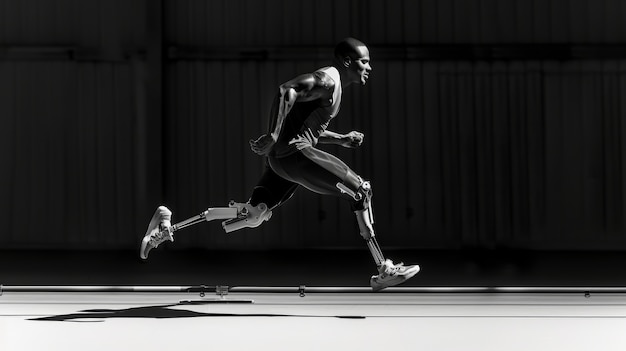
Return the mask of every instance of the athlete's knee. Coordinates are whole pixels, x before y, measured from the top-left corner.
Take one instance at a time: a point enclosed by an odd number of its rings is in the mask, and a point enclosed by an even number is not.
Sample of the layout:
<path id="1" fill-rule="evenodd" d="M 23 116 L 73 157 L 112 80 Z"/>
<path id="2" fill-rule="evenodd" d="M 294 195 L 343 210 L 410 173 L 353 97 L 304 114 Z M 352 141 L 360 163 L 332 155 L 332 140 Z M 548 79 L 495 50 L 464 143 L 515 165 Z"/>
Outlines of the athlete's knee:
<path id="1" fill-rule="evenodd" d="M 355 202 L 353 205 L 354 210 L 363 210 L 367 209 L 371 207 L 372 198 L 373 196 L 373 192 L 372 187 L 369 181 L 363 181 L 359 187 L 357 193 L 357 198 L 355 198 Z"/>
<path id="2" fill-rule="evenodd" d="M 337 188 L 339 188 L 341 192 L 350 196 L 352 200 L 351 206 L 353 211 L 364 210 L 370 207 L 373 195 L 373 192 L 371 184 L 369 181 L 365 181 L 360 177 L 357 176 L 358 180 L 350 187 L 344 183 L 337 183 Z"/>
<path id="3" fill-rule="evenodd" d="M 363 181 L 359 176 L 359 183 L 356 190 L 351 189 L 342 183 L 338 183 L 337 186 L 342 192 L 349 195 L 353 200 L 351 205 L 352 209 L 356 216 L 361 236 L 366 240 L 371 240 L 375 235 L 374 226 L 373 228 L 374 220 L 372 202 L 373 193 L 371 185 L 368 181 Z"/>

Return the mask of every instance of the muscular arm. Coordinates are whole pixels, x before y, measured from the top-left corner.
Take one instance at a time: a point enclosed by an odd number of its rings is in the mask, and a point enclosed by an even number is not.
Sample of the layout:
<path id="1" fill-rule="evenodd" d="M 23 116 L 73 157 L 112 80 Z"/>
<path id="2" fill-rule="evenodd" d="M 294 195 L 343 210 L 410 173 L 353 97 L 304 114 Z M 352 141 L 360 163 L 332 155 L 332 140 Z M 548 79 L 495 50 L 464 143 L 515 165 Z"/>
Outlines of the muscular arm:
<path id="1" fill-rule="evenodd" d="M 352 131 L 347 134 L 342 134 L 327 130 L 319 136 L 318 141 L 319 143 L 328 144 L 333 144 L 340 145 L 344 147 L 352 148 L 356 148 L 362 144 L 364 138 L 364 134 L 356 131 Z"/>
<path id="2" fill-rule="evenodd" d="M 334 88 L 334 81 L 324 73 L 319 72 L 309 74 L 301 75 L 281 85 L 279 89 L 279 95 L 277 103 L 272 109 L 272 113 L 270 116 L 270 126 L 267 134 L 261 136 L 255 140 L 250 140 L 250 146 L 253 151 L 259 155 L 265 155 L 269 154 L 279 137 L 286 118 L 296 102 L 305 102 L 320 99 L 331 99 Z"/>
<path id="3" fill-rule="evenodd" d="M 345 138 L 345 135 L 328 130 L 324 130 L 326 131 L 322 132 L 318 139 L 318 142 L 324 144 L 338 144 L 342 141 L 341 140 Z"/>

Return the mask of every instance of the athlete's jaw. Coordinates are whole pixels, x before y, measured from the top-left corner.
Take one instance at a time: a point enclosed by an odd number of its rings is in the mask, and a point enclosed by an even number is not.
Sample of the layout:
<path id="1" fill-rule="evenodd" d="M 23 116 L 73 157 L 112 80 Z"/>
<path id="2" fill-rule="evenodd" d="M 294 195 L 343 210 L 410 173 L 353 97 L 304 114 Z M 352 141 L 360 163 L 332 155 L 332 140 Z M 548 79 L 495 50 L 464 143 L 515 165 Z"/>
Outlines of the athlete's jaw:
<path id="1" fill-rule="evenodd" d="M 364 72 L 361 76 L 361 83 L 362 85 L 366 85 L 367 81 L 369 78 L 369 72 L 365 71 L 367 72 Z"/>
<path id="2" fill-rule="evenodd" d="M 356 60 L 357 66 L 358 66 L 357 71 L 361 85 L 365 85 L 366 84 L 368 79 L 369 79 L 369 75 L 372 69 L 370 63 L 369 55 Z"/>

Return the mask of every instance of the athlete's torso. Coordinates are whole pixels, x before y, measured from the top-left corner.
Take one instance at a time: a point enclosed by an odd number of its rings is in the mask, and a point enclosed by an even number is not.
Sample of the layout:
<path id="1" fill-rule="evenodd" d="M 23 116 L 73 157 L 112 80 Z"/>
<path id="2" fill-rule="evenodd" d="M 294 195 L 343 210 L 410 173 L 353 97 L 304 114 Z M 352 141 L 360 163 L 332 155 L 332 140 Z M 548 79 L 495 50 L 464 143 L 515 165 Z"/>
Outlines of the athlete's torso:
<path id="1" fill-rule="evenodd" d="M 319 137 L 327 128 L 331 120 L 336 116 L 339 111 L 341 102 L 342 92 L 341 82 L 339 73 L 337 69 L 333 67 L 326 67 L 318 70 L 314 73 L 323 80 L 330 78 L 334 83 L 334 89 L 331 98 L 327 100 L 316 100 L 308 102 L 297 102 L 292 108 L 286 118 L 280 135 L 270 155 L 277 158 L 286 157 L 306 147 L 312 147 L 316 145 Z"/>

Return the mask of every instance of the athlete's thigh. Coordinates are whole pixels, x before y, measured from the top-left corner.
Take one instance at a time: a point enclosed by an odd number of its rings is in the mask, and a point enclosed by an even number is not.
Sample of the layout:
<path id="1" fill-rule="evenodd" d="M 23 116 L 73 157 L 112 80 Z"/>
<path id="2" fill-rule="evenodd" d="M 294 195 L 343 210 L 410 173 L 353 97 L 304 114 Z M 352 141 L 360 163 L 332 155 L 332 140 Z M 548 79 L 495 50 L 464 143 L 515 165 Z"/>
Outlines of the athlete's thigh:
<path id="1" fill-rule="evenodd" d="M 293 195 L 299 185 L 278 175 L 267 163 L 264 172 L 254 189 L 250 200 L 251 204 L 255 205 L 262 202 L 266 204 L 269 208 L 273 208 L 285 202 Z"/>
<path id="2" fill-rule="evenodd" d="M 279 159 L 270 159 L 270 165 L 283 177 L 312 191 L 320 194 L 341 196 L 342 192 L 337 187 L 337 183 L 343 183 L 351 188 L 358 189 L 358 176 L 342 161 L 338 158 L 324 151 L 311 147 L 302 150 L 288 157 Z"/>

